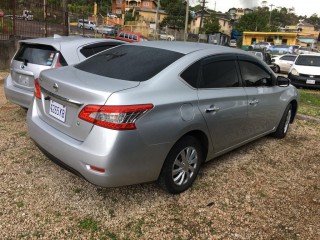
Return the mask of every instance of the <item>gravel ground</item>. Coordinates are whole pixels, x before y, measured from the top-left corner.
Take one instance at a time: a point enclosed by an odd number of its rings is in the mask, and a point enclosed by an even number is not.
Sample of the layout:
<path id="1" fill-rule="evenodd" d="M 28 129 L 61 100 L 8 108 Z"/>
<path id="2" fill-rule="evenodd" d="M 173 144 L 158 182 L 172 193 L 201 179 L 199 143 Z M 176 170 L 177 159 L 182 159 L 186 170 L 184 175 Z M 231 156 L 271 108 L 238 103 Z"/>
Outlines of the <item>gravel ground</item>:
<path id="1" fill-rule="evenodd" d="M 223 156 L 204 165 L 193 187 L 184 193 L 175 196 L 165 193 L 153 183 L 117 188 L 104 189 L 94 186 L 66 171 L 48 160 L 35 146 L 28 136 L 25 121 L 26 111 L 8 102 L 4 96 L 2 79 L 0 82 L 0 225 L 1 239 L 172 239 L 272 239 L 276 240 L 287 239 L 320 239 L 320 141 L 320 124 L 312 121 L 298 120 L 291 126 L 287 138 L 279 141 L 268 136 Z M 0 79 L 4 77 L 2 72 Z"/>

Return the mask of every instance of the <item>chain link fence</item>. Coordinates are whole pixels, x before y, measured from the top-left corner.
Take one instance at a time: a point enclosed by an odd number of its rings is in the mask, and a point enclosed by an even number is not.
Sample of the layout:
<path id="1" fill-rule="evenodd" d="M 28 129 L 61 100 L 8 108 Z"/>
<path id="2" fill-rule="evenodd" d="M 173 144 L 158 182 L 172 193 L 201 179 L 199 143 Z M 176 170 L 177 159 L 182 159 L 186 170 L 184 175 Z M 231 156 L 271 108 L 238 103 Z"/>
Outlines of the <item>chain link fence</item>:
<path id="1" fill-rule="evenodd" d="M 31 38 L 52 36 L 53 34 L 68 35 L 68 23 L 67 12 L 63 11 L 62 3 L 60 4 L 46 4 L 46 1 L 40 0 L 30 0 L 26 1 L 20 0 L 0 0 L 0 40 L 17 39 Z"/>

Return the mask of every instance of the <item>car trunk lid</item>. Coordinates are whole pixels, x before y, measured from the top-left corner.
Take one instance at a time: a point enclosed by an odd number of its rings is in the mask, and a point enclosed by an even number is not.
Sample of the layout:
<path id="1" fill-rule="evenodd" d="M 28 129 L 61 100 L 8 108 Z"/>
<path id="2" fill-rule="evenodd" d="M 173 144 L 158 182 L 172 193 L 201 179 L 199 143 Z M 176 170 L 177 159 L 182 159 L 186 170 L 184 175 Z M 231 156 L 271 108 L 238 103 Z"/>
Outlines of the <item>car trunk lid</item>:
<path id="1" fill-rule="evenodd" d="M 41 100 L 37 98 L 37 104 L 40 118 L 51 126 L 73 138 L 79 141 L 84 141 L 87 136 L 91 131 L 93 124 L 89 122 L 82 120 L 78 117 L 81 110 L 87 105 L 93 104 L 98 105 L 104 105 L 111 94 L 126 89 L 139 86 L 139 82 L 127 81 L 109 78 L 89 73 L 75 68 L 71 66 L 63 69 L 57 69 L 53 71 L 49 70 L 41 73 L 39 81 L 41 92 Z"/>

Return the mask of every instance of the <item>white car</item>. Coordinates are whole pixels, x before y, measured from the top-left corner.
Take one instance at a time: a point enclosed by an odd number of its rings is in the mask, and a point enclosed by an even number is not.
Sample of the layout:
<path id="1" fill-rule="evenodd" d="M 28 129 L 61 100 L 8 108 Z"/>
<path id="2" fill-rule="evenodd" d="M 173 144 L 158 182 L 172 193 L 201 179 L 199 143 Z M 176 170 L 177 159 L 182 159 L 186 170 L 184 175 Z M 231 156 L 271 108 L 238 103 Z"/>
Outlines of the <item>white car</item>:
<path id="1" fill-rule="evenodd" d="M 290 69 L 288 75 L 288 77 L 291 81 L 292 85 L 299 87 L 315 88 L 320 89 L 320 54 L 314 53 L 310 54 L 299 54 L 294 63 Z"/>
<path id="2" fill-rule="evenodd" d="M 115 35 L 116 31 L 114 26 L 101 25 L 101 27 L 100 25 L 97 29 L 97 32 L 102 34 L 105 35 Z"/>
<path id="3" fill-rule="evenodd" d="M 237 40 L 235 39 L 231 39 L 230 42 L 230 47 L 237 47 Z"/>
<path id="4" fill-rule="evenodd" d="M 297 57 L 297 55 L 287 54 L 284 55 L 276 56 L 272 58 L 272 62 L 274 63 L 275 67 L 275 71 L 276 73 L 283 72 L 288 72 L 293 63 Z"/>
<path id="5" fill-rule="evenodd" d="M 172 35 L 165 33 L 161 33 L 159 36 L 160 39 L 163 40 L 174 41 L 175 39 L 176 38 Z"/>
<path id="6" fill-rule="evenodd" d="M 83 28 L 91 30 L 95 30 L 96 28 L 96 23 L 87 19 L 79 19 L 78 22 L 77 27 L 79 28 Z"/>
<path id="7" fill-rule="evenodd" d="M 300 47 L 297 51 L 298 54 L 306 54 L 319 53 L 319 51 L 317 49 L 309 47 Z"/>

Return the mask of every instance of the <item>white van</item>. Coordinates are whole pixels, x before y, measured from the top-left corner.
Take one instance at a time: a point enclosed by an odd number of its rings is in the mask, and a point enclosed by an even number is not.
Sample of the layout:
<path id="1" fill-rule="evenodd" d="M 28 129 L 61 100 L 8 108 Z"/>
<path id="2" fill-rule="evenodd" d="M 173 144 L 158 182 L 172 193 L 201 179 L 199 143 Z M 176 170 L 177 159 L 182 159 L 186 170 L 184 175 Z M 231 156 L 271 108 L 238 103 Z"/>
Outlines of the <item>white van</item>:
<path id="1" fill-rule="evenodd" d="M 88 29 L 91 30 L 95 30 L 96 26 L 95 22 L 91 21 L 90 21 L 87 19 L 79 19 L 78 22 L 77 27 L 82 28 Z"/>

